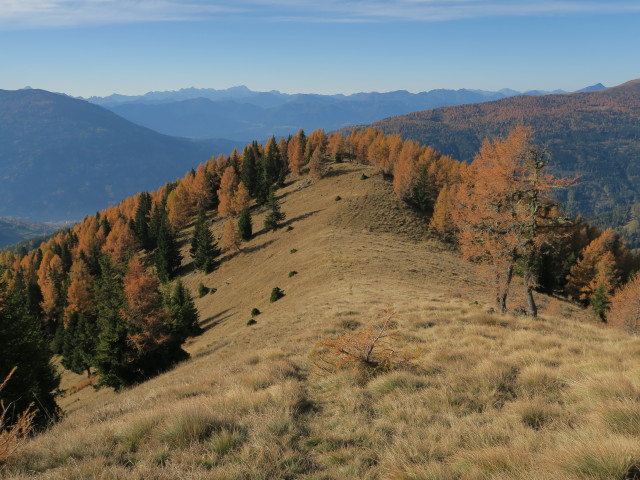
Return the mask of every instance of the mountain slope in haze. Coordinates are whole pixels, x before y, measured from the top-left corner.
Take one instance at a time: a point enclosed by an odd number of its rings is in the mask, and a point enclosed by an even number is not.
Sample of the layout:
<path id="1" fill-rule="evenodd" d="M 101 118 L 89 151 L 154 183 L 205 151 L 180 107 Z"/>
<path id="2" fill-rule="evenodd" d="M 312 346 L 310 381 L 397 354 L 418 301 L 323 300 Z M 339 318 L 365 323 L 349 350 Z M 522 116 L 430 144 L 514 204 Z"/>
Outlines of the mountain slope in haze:
<path id="1" fill-rule="evenodd" d="M 38 223 L 21 221 L 8 218 L 0 217 L 0 248 L 15 244 L 22 241 L 53 233 L 59 227 L 49 224 Z"/>
<path id="2" fill-rule="evenodd" d="M 307 132 L 321 127 L 328 131 L 348 126 L 371 122 L 390 116 L 404 114 L 418 110 L 443 106 L 484 102 L 524 94 L 513 90 L 505 89 L 498 92 L 462 89 L 458 90 L 439 89 L 414 94 L 403 90 L 383 93 L 373 92 L 347 95 L 285 94 L 277 91 L 265 92 L 254 92 L 242 86 L 224 90 L 190 88 L 172 92 L 150 92 L 141 96 L 114 95 L 107 97 L 93 97 L 88 100 L 102 105 L 129 120 L 168 135 L 176 135 L 194 138 L 208 138 L 215 133 L 219 137 L 243 140 L 254 138 L 265 139 L 271 136 L 287 136 L 302 128 Z M 535 95 L 554 92 L 530 91 L 523 95 Z"/>
<path id="3" fill-rule="evenodd" d="M 40 90 L 0 91 L 0 215 L 23 218 L 36 221 L 55 221 L 77 219 L 140 191 L 154 189 L 215 154 L 230 152 L 234 142 L 221 141 L 199 142 L 166 136 L 134 124 L 101 107 L 88 102 Z"/>
<path id="4" fill-rule="evenodd" d="M 34 437 L 7 465 L 3 478 L 159 478 L 189 478 L 298 479 L 515 479 L 632 479 L 640 463 L 637 423 L 640 383 L 636 338 L 604 326 L 570 303 L 538 294 L 542 319 L 485 313 L 486 307 L 493 304 L 492 287 L 473 266 L 426 233 L 424 221 L 394 196 L 391 184 L 364 165 L 336 164 L 328 177 L 310 185 L 305 177 L 291 182 L 278 193 L 289 229 L 256 233 L 239 254 L 223 256 L 220 268 L 207 275 L 194 271 L 188 253 L 190 229 L 182 232 L 184 262 L 181 280 L 194 293 L 200 283 L 217 290 L 196 300 L 204 333 L 188 342 L 191 359 L 143 384 L 118 392 L 92 389 L 84 376 L 64 373 L 61 404 L 68 414 L 44 434 Z M 323 373 L 313 365 L 318 342 L 376 327 L 387 309 L 394 311 L 395 337 L 387 338 L 391 349 L 411 351 L 411 367 L 370 373 L 355 368 Z M 277 285 L 286 295 L 272 304 L 268 293 Z M 266 212 L 253 208 L 254 225 L 261 225 Z M 217 237 L 222 232 L 224 220 L 215 219 L 212 229 Z M 261 310 L 253 325 L 247 325 L 252 307 Z"/>
<path id="5" fill-rule="evenodd" d="M 386 119 L 371 125 L 389 133 L 397 133 L 432 146 L 444 154 L 451 155 L 460 160 L 471 161 L 484 139 L 504 135 L 515 125 L 524 124 L 534 128 L 536 141 L 547 148 L 552 155 L 552 168 L 555 173 L 568 176 L 581 175 L 579 183 L 562 197 L 571 213 L 582 213 L 604 224 L 609 223 L 625 229 L 635 221 L 633 214 L 640 199 L 640 79 L 612 88 L 573 94 L 516 97 L 480 104 L 439 108 Z M 627 231 L 627 236 L 636 245 L 640 239 L 637 232 Z"/>

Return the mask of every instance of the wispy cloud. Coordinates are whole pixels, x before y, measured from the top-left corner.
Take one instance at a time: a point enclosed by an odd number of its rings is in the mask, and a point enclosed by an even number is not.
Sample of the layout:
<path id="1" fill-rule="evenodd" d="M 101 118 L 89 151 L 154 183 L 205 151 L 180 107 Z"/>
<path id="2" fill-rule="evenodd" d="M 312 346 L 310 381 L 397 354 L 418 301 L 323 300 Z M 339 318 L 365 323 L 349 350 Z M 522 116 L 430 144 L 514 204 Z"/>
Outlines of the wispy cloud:
<path id="1" fill-rule="evenodd" d="M 640 3 L 636 0 L 589 1 L 585 0 L 373 0 L 157 0 L 0 0 L 0 28 L 56 27 L 140 22 L 222 20 L 232 17 L 257 17 L 267 21 L 326 22 L 440 21 L 482 17 L 640 12 Z"/>

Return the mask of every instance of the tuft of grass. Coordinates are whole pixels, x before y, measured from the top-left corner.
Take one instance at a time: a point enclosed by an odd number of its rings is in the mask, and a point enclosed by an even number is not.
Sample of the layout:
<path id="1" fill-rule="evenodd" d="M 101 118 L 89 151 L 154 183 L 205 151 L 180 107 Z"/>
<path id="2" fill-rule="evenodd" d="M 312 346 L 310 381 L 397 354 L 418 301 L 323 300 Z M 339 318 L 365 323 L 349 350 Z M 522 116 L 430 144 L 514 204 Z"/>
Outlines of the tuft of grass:
<path id="1" fill-rule="evenodd" d="M 241 446 L 246 440 L 246 433 L 236 429 L 232 430 L 224 429 L 212 435 L 206 445 L 208 449 L 220 456 L 225 456 L 225 455 Z"/>
<path id="2" fill-rule="evenodd" d="M 608 405 L 602 408 L 600 415 L 603 421 L 612 432 L 635 437 L 640 437 L 640 407 L 638 403 L 626 400 L 626 401 L 617 402 L 612 405 Z"/>
<path id="3" fill-rule="evenodd" d="M 195 443 L 199 443 L 207 439 L 215 431 L 220 429 L 222 424 L 212 411 L 200 406 L 195 406 L 178 411 L 174 416 L 168 418 L 159 436 L 160 440 L 170 446 L 177 448 L 186 448 Z"/>
<path id="4" fill-rule="evenodd" d="M 385 395 L 395 391 L 412 392 L 419 390 L 427 384 L 422 379 L 406 372 L 394 372 L 382 375 L 370 382 L 369 387 L 370 390 L 379 395 Z"/>
<path id="5" fill-rule="evenodd" d="M 362 325 L 361 324 L 358 320 L 347 318 L 349 319 L 344 319 L 340 321 L 340 327 L 347 330 L 355 330 Z"/>

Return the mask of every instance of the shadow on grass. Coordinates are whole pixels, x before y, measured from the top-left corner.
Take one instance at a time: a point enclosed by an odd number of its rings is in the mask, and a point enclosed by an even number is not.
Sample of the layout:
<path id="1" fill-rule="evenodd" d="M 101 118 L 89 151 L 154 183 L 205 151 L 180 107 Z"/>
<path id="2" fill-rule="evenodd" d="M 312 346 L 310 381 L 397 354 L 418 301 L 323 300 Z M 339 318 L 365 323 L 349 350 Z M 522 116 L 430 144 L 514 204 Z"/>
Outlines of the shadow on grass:
<path id="1" fill-rule="evenodd" d="M 226 309 L 210 317 L 201 322 L 200 326 L 203 330 L 203 333 L 209 330 L 215 326 L 219 325 L 229 318 L 234 315 L 229 313 L 230 309 Z"/>

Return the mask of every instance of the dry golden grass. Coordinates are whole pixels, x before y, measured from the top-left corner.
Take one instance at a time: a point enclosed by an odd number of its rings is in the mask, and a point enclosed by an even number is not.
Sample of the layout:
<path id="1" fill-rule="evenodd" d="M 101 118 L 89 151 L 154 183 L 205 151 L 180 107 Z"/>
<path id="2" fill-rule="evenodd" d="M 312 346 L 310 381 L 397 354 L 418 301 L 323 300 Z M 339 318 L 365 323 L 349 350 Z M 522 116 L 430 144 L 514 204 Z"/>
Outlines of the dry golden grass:
<path id="1" fill-rule="evenodd" d="M 360 181 L 361 172 L 372 173 L 366 166 L 336 165 L 328 177 L 309 187 L 302 180 L 285 187 L 280 196 L 291 229 L 261 234 L 243 246 L 244 252 L 225 260 L 217 271 L 207 276 L 184 267 L 184 282 L 194 293 L 200 281 L 217 292 L 196 300 L 206 332 L 187 346 L 192 358 L 163 375 L 118 394 L 106 390 L 80 389 L 59 400 L 69 415 L 49 431 L 32 439 L 1 473 L 7 478 L 238 479 L 568 479 L 633 479 L 640 474 L 640 340 L 596 324 L 589 315 L 558 299 L 539 297 L 543 315 L 538 320 L 484 313 L 491 304 L 490 291 L 471 266 L 426 233 L 414 215 L 392 197 L 389 186 L 376 176 Z M 326 375 L 315 375 L 309 354 L 319 342 L 375 326 L 381 312 L 389 308 L 395 310 L 399 343 L 417 353 L 411 367 L 364 376 L 352 368 Z M 275 303 L 269 303 L 269 292 L 277 285 L 287 294 Z M 65 374 L 64 389 L 78 384 L 81 377 Z M 253 326 L 246 326 L 254 306 L 261 310 Z M 254 214 L 254 225 L 261 225 L 263 212 Z"/>

